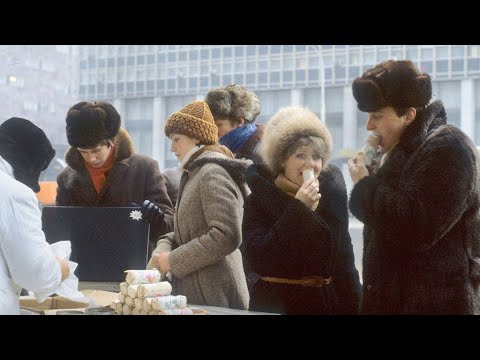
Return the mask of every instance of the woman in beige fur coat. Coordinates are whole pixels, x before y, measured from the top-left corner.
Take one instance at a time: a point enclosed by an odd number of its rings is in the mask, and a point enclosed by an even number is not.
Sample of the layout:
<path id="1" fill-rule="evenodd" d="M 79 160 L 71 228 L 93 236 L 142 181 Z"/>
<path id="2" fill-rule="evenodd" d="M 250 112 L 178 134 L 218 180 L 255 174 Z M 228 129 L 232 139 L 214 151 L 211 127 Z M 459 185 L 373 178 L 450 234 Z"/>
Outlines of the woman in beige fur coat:
<path id="1" fill-rule="evenodd" d="M 234 159 L 232 153 L 225 147 L 218 144 L 217 128 L 207 104 L 202 101 L 194 101 L 169 117 L 165 126 L 165 134 L 172 139 L 171 149 L 180 161 L 183 172 L 181 177 L 174 224 L 174 231 L 160 238 L 147 267 L 157 267 L 162 274 L 172 273 L 173 293 L 187 296 L 188 303 L 242 309 L 248 309 L 249 296 L 239 247 L 242 239 L 241 228 L 243 216 L 243 205 L 247 190 L 244 173 L 248 162 Z"/>

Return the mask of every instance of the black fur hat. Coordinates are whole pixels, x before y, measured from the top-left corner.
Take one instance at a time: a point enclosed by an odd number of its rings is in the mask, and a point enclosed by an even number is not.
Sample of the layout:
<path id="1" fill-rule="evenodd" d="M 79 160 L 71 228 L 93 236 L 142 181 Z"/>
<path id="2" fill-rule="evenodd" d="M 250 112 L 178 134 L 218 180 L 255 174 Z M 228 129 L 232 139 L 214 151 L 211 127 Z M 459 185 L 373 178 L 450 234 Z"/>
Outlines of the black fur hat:
<path id="1" fill-rule="evenodd" d="M 421 74 L 410 60 L 404 60 L 398 61 L 391 60 L 378 64 L 373 68 L 365 72 L 362 76 L 355 79 L 352 86 L 353 94 L 358 104 L 359 111 L 370 112 L 376 111 L 386 106 L 391 106 L 395 108 L 422 107 L 428 104 L 432 96 L 432 88 L 430 76 L 425 73 Z"/>
<path id="2" fill-rule="evenodd" d="M 255 122 L 261 110 L 260 107 L 260 102 L 256 94 L 245 87 L 233 84 L 225 87 L 212 90 L 208 92 L 205 101 L 208 105 L 215 119 L 222 118 L 226 118 L 237 121 L 242 118 L 247 122 Z"/>
<path id="3" fill-rule="evenodd" d="M 113 139 L 118 133 L 121 123 L 121 118 L 118 112 L 111 104 L 104 102 L 87 102 L 83 101 L 78 103 L 70 108 L 67 114 L 66 121 L 66 130 L 68 143 L 73 147 L 88 148 L 94 147 L 102 141 L 108 139 Z"/>
<path id="4" fill-rule="evenodd" d="M 46 169 L 55 155 L 55 151 L 45 133 L 38 127 L 28 120 L 22 118 L 12 117 L 0 125 L 0 154 L 13 168 L 15 179 L 30 187 L 35 192 L 39 192 L 40 188 L 38 181 L 41 171 Z"/>

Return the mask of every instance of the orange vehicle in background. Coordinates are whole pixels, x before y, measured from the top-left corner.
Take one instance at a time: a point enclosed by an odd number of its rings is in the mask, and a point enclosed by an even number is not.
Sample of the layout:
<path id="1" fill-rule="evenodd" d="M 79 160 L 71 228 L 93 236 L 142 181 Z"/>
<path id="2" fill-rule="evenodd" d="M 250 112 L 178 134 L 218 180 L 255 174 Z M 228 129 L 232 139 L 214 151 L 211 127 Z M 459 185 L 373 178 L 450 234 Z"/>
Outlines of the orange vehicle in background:
<path id="1" fill-rule="evenodd" d="M 40 207 L 52 205 L 55 205 L 55 202 L 57 190 L 57 183 L 56 179 L 61 170 L 67 166 L 64 160 L 59 158 L 54 158 L 47 169 L 40 174 L 39 183 L 40 187 L 40 191 L 36 195 L 39 202 Z"/>

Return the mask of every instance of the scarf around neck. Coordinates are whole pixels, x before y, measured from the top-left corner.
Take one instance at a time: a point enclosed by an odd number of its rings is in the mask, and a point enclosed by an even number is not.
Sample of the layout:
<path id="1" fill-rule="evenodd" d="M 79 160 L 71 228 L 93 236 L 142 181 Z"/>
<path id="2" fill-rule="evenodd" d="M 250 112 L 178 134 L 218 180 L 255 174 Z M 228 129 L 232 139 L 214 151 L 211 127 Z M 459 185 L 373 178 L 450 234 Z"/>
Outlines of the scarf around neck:
<path id="1" fill-rule="evenodd" d="M 110 153 L 105 163 L 99 168 L 95 168 L 91 166 L 85 162 L 85 166 L 91 178 L 95 188 L 96 192 L 99 193 L 106 179 L 106 175 L 105 174 L 111 170 L 113 166 L 116 152 L 115 145 L 112 145 Z"/>
<path id="2" fill-rule="evenodd" d="M 295 198 L 296 195 L 301 186 L 298 185 L 292 182 L 283 175 L 284 174 L 279 174 L 274 181 L 275 185 L 281 190 L 289 196 Z M 319 201 L 318 199 L 313 205 L 311 209 L 313 211 L 318 207 Z"/>
<path id="3" fill-rule="evenodd" d="M 229 148 L 233 152 L 235 152 L 245 144 L 255 132 L 258 126 L 254 123 L 248 123 L 231 131 L 226 134 L 219 139 L 219 143 Z"/>

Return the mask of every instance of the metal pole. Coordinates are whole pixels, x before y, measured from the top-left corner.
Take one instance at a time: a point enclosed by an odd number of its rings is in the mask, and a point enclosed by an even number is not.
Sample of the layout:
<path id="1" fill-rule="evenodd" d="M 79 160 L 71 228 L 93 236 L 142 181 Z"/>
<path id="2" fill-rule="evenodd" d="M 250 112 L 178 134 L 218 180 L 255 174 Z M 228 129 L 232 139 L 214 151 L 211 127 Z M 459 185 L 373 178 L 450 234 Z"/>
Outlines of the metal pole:
<path id="1" fill-rule="evenodd" d="M 323 55 L 322 46 L 318 44 L 319 58 L 320 62 L 321 82 L 321 100 L 320 117 L 321 121 L 326 122 L 326 117 L 325 96 L 325 71 Z"/>
<path id="2" fill-rule="evenodd" d="M 320 99 L 320 120 L 325 122 L 326 121 L 326 117 L 325 86 L 325 69 L 323 55 L 323 50 L 321 45 L 310 45 L 311 48 L 315 50 L 319 60 L 320 74 L 321 72 L 320 83 L 321 88 Z"/>

